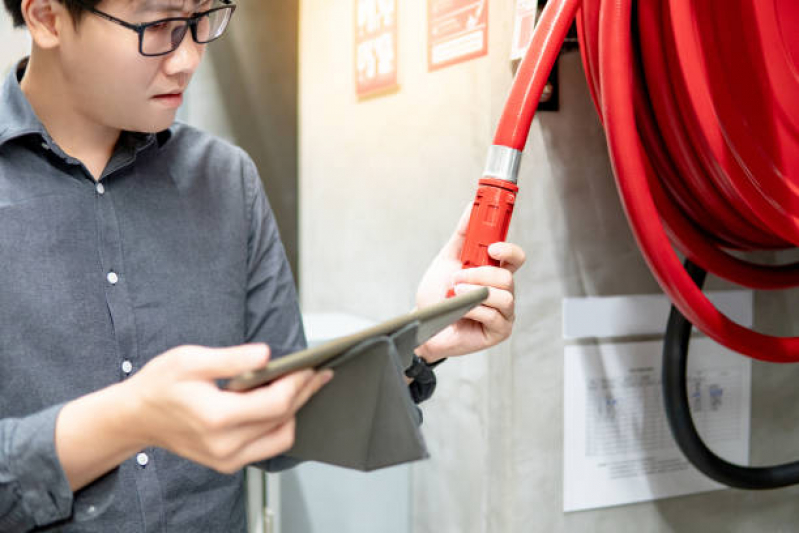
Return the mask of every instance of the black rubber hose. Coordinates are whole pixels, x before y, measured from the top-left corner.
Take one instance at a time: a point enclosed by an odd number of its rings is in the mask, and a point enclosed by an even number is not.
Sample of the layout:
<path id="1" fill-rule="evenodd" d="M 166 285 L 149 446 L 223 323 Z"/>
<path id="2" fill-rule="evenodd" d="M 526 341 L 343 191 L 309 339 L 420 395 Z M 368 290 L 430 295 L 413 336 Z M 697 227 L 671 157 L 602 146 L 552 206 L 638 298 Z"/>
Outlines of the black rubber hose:
<path id="1" fill-rule="evenodd" d="M 686 457 L 696 468 L 715 481 L 736 488 L 754 490 L 781 488 L 799 483 L 799 462 L 763 467 L 747 467 L 731 463 L 718 456 L 707 447 L 696 430 L 690 410 L 687 389 L 687 363 L 692 325 L 679 311 L 676 307 L 672 306 L 665 338 L 663 352 L 662 384 L 665 410 L 672 433 L 678 445 Z M 685 261 L 686 270 L 700 289 L 704 283 L 706 272 L 689 261 Z"/>

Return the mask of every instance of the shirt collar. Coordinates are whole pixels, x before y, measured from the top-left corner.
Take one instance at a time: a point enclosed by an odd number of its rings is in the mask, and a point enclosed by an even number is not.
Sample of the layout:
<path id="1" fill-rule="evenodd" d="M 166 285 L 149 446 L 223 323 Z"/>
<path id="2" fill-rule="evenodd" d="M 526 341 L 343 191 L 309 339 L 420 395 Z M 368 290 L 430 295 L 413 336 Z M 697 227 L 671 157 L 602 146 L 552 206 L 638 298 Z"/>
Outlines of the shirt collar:
<path id="1" fill-rule="evenodd" d="M 37 116 L 20 86 L 20 81 L 28 64 L 29 58 L 25 58 L 9 73 L 0 89 L 0 116 L 5 117 L 0 126 L 0 146 L 11 140 L 28 135 L 35 134 L 39 135 L 50 145 L 54 144 L 48 132 Z M 154 134 L 127 132 L 122 133 L 125 140 L 132 143 L 132 148 L 136 151 L 143 149 L 155 139 L 160 149 L 172 136 L 172 128 Z"/>
<path id="2" fill-rule="evenodd" d="M 29 102 L 20 87 L 19 80 L 27 66 L 28 58 L 21 61 L 7 76 L 0 90 L 0 116 L 5 117 L 0 127 L 0 146 L 10 140 L 30 134 L 38 134 L 50 141 L 49 137 L 42 123 L 36 116 Z"/>

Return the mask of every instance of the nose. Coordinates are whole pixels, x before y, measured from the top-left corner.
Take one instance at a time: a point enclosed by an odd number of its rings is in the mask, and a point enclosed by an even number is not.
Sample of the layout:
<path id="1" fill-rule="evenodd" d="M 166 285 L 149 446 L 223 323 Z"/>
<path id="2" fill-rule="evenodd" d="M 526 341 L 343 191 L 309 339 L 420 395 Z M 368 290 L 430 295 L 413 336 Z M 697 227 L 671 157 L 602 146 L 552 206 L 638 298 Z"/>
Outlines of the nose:
<path id="1" fill-rule="evenodd" d="M 165 73 L 170 76 L 179 75 L 192 75 L 199 65 L 204 54 L 205 49 L 205 45 L 196 43 L 192 37 L 191 32 L 187 31 L 182 41 L 176 50 L 165 56 L 164 67 Z"/>

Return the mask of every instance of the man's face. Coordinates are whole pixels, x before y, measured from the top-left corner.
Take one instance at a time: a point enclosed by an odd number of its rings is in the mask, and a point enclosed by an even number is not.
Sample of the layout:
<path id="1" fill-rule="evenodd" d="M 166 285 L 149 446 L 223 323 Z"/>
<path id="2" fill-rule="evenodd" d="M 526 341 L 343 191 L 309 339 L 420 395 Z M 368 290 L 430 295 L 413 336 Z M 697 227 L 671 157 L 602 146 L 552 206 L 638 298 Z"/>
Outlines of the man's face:
<path id="1" fill-rule="evenodd" d="M 194 42 L 189 32 L 176 50 L 166 56 L 146 57 L 139 53 L 139 38 L 136 32 L 86 11 L 75 30 L 71 24 L 65 25 L 61 48 L 64 73 L 67 83 L 65 96 L 78 112 L 91 122 L 114 129 L 144 132 L 156 132 L 168 128 L 174 120 L 184 92 L 204 53 L 204 46 Z M 168 17 L 185 16 L 212 8 L 212 0 L 105 0 L 95 7 L 103 12 L 133 24 L 150 22 Z"/>

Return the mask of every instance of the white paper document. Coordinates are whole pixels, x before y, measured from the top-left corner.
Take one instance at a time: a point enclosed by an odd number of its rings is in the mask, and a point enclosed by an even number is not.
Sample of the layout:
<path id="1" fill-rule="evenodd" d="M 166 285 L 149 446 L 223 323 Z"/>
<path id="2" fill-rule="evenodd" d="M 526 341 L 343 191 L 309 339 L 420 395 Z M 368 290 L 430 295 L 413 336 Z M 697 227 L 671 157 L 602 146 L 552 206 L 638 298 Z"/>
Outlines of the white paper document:
<path id="1" fill-rule="evenodd" d="M 575 511 L 631 503 L 725 488 L 697 471 L 683 456 L 672 437 L 662 404 L 661 377 L 662 340 L 641 342 L 575 344 L 565 347 L 564 384 L 564 511 Z M 751 383 L 751 360 L 734 353 L 706 338 L 693 338 L 690 348 L 688 370 L 688 392 L 695 424 L 702 437 L 712 450 L 729 461 L 748 465 L 749 449 Z M 740 297 L 730 299 L 725 306 L 749 308 L 742 322 L 751 323 L 751 292 L 737 292 Z M 595 311 L 603 313 L 601 305 Z"/>
<path id="2" fill-rule="evenodd" d="M 607 338 L 639 335 L 664 334 L 671 306 L 670 301 L 663 295 L 648 295 L 602 297 L 567 298 L 563 299 L 563 338 L 569 340 L 585 338 Z M 706 294 L 710 301 L 735 322 L 750 327 L 752 322 L 752 291 L 714 291 Z"/>

